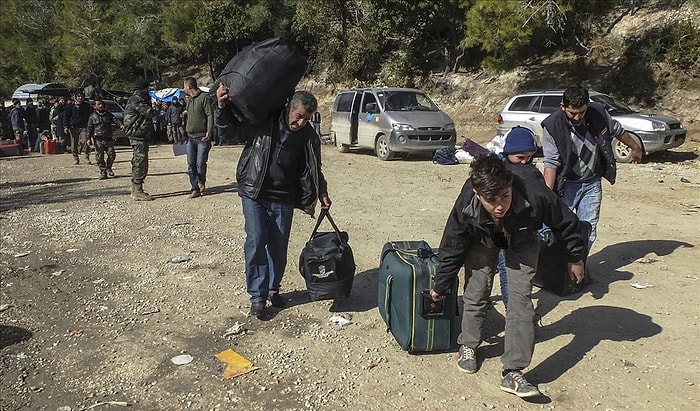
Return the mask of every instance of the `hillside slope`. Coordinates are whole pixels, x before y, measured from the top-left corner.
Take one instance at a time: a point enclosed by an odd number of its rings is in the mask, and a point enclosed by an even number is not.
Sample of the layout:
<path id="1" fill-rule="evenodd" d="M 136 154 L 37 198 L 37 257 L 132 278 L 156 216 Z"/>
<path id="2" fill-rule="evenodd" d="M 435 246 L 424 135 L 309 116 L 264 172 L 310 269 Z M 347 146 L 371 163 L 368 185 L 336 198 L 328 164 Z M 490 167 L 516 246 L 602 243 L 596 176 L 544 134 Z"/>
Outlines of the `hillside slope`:
<path id="1" fill-rule="evenodd" d="M 629 62 L 624 54 L 620 45 L 630 45 L 652 31 L 680 21 L 700 22 L 700 8 L 688 3 L 679 8 L 668 7 L 661 3 L 651 2 L 632 14 L 626 14 L 611 23 L 605 35 L 594 41 L 598 48 L 603 49 L 608 53 L 592 53 L 592 57 L 582 60 L 565 53 L 549 58 L 532 58 L 516 69 L 505 72 L 482 70 L 476 72 L 436 75 L 419 85 L 455 120 L 458 134 L 482 140 L 492 136 L 495 131 L 498 114 L 506 102 L 512 95 L 525 90 L 563 88 L 569 85 L 580 83 L 596 90 L 617 96 L 639 111 L 669 114 L 679 118 L 689 130 L 691 137 L 700 131 L 700 67 L 687 71 L 675 70 L 663 63 L 637 61 Z M 299 87 L 314 92 L 319 98 L 320 110 L 324 117 L 322 129 L 325 133 L 331 125 L 327 119 L 334 95 L 342 86 L 331 87 L 320 83 L 311 78 L 303 79 Z"/>

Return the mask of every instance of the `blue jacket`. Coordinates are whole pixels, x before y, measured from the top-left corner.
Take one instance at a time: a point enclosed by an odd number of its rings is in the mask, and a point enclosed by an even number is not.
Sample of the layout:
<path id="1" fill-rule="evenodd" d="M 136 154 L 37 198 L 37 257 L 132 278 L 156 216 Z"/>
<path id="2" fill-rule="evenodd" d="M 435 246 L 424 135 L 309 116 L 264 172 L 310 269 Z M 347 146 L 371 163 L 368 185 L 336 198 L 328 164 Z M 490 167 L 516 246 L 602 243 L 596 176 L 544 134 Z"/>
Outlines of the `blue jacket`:
<path id="1" fill-rule="evenodd" d="M 25 121 L 24 110 L 21 108 L 13 107 L 10 112 L 11 125 L 13 129 L 25 129 Z"/>

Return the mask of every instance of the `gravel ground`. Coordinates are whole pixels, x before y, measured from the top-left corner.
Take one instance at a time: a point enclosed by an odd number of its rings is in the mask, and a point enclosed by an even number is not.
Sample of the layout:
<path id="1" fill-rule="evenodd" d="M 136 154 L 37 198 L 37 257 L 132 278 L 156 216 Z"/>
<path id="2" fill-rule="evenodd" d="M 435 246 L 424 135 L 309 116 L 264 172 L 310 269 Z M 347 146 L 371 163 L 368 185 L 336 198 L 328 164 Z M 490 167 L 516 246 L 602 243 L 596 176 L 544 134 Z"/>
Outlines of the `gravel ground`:
<path id="1" fill-rule="evenodd" d="M 687 343 L 698 338 L 698 237 L 700 202 L 700 170 L 697 159 L 697 143 L 691 142 L 671 152 L 650 156 L 642 165 L 621 165 L 619 184 L 605 186 L 600 234 L 588 264 L 597 281 L 582 294 L 560 298 L 540 290 L 533 296 L 541 318 L 534 360 L 528 375 L 546 395 L 534 404 L 498 390 L 504 321 L 498 288 L 494 290 L 495 308 L 489 311 L 486 343 L 478 351 L 481 367 L 477 375 L 463 375 L 455 366 L 456 351 L 411 356 L 399 349 L 376 312 L 378 254 L 385 241 L 423 239 L 437 247 L 447 214 L 468 173 L 468 166 L 439 166 L 420 156 L 383 163 L 369 152 L 338 153 L 332 146 L 323 146 L 324 168 L 334 204 L 331 211 L 341 229 L 348 231 L 358 267 L 352 295 L 348 300 L 310 302 L 295 261 L 316 221 L 300 213 L 296 213 L 282 293 L 289 306 L 282 310 L 271 309 L 263 321 L 249 317 L 243 272 L 243 221 L 233 176 L 240 146 L 214 147 L 211 154 L 207 195 L 189 200 L 185 158 L 173 156 L 169 145 L 153 146 L 145 189 L 157 198 L 152 202 L 134 202 L 129 199 L 130 148 L 119 147 L 114 178 L 99 181 L 96 166 L 73 166 L 69 154 L 0 158 L 0 408 L 4 410 L 66 410 L 103 409 L 173 410 L 278 409 L 284 410 L 551 409 L 669 409 L 697 409 L 699 356 Z M 230 348 L 249 359 L 257 369 L 232 379 L 221 378 L 225 367 L 214 355 Z M 184 352 L 195 359 L 187 365 L 173 365 L 171 358 Z M 343 327 L 329 321 L 336 314 L 352 321 Z M 633 283 L 654 285 L 644 290 L 629 286 Z"/>

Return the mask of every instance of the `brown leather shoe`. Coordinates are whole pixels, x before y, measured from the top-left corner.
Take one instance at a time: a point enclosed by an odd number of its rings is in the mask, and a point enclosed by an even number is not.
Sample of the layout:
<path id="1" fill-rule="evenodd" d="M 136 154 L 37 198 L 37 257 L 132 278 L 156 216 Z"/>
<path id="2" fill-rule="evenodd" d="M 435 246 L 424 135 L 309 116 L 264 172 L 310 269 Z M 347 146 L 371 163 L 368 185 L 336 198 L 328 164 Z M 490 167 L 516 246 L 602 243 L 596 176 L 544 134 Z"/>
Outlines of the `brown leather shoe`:
<path id="1" fill-rule="evenodd" d="M 196 198 L 201 196 L 201 193 L 199 191 L 195 190 L 193 190 L 189 196 L 189 198 Z"/>
<path id="2" fill-rule="evenodd" d="M 198 185 L 200 195 L 203 195 L 205 188 L 205 183 L 201 183 L 201 181 Z"/>

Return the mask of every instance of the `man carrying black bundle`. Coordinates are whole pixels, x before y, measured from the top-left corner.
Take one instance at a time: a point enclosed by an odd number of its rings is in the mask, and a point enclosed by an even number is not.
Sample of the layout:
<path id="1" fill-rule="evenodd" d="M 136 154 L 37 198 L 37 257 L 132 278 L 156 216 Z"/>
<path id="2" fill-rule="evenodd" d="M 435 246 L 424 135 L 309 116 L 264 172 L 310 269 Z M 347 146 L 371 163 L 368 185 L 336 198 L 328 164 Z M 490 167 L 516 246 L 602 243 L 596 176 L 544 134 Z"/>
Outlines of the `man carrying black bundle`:
<path id="1" fill-rule="evenodd" d="M 280 285 L 287 261 L 287 252 L 294 208 L 298 208 L 313 216 L 316 202 L 320 200 L 322 207 L 328 208 L 332 204 L 327 192 L 327 184 L 321 169 L 320 138 L 308 122 L 317 108 L 316 98 L 307 91 L 296 91 L 286 106 L 275 111 L 264 121 L 257 124 L 243 123 L 236 120 L 227 107 L 230 103 L 227 86 L 221 84 L 216 91 L 217 105 L 215 112 L 216 125 L 245 145 L 238 162 L 236 175 L 245 223 L 246 238 L 244 246 L 247 291 L 251 302 L 250 315 L 258 317 L 262 315 L 268 298 L 274 307 L 283 308 L 286 303 L 279 293 Z"/>

